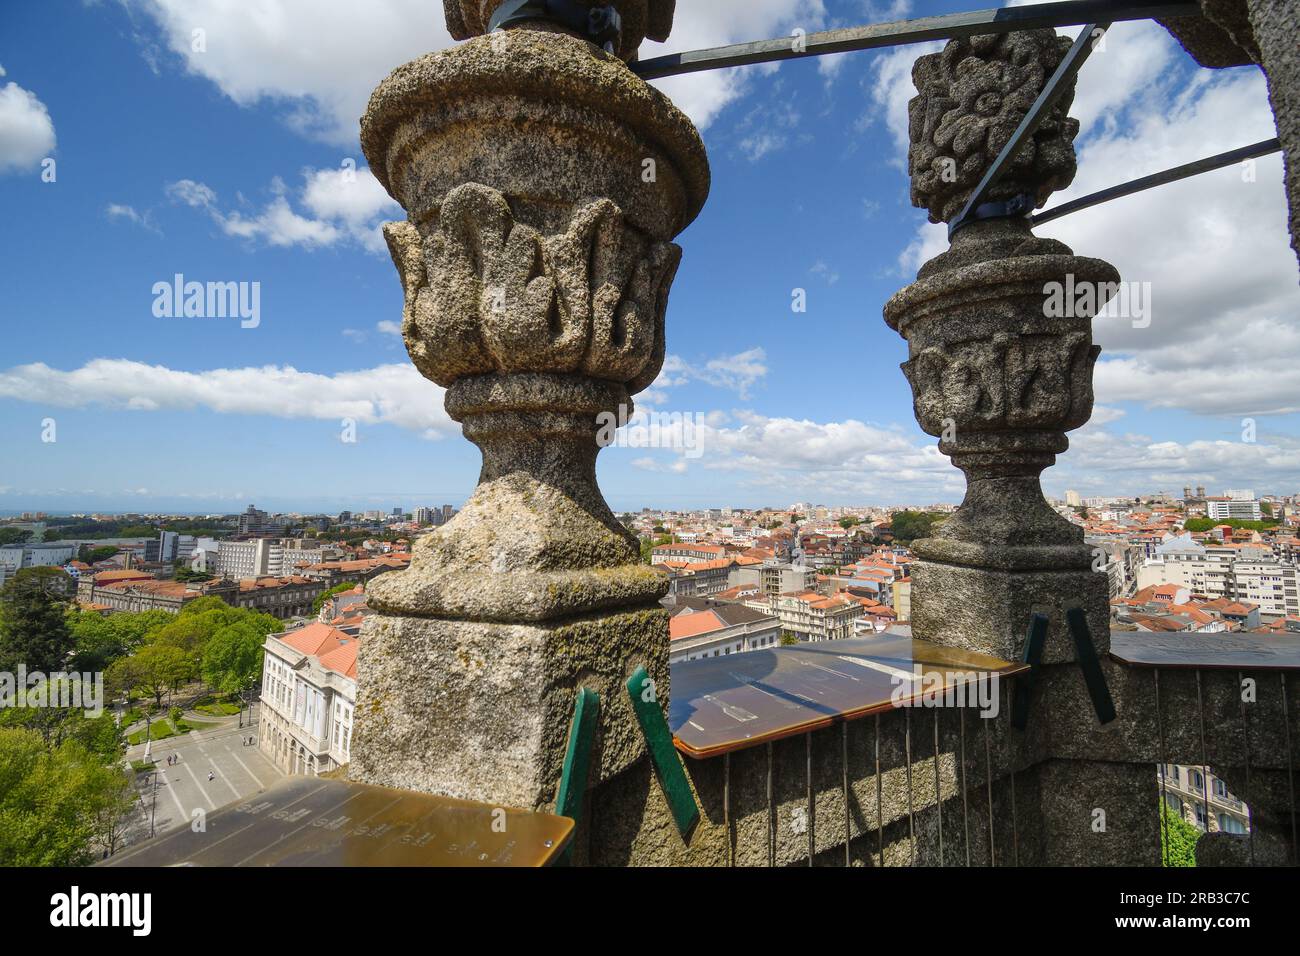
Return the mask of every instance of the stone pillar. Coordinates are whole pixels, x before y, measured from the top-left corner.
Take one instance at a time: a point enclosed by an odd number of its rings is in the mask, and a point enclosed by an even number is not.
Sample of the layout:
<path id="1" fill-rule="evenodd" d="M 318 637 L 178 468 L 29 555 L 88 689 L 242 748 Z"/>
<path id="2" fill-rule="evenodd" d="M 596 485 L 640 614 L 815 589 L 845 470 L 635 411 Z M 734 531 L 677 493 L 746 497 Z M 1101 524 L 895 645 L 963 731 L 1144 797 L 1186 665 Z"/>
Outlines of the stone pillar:
<path id="1" fill-rule="evenodd" d="M 538 20 L 483 36 L 494 1 L 445 0 L 448 24 L 462 44 L 402 65 L 376 88 L 362 120 L 362 144 L 373 173 L 408 213 L 407 221 L 386 225 L 385 234 L 405 290 L 403 334 L 411 359 L 423 375 L 447 389 L 446 408 L 484 455 L 479 485 L 453 521 L 416 541 L 410 569 L 376 579 L 367 589 L 374 616 L 360 644 L 352 779 L 518 807 L 539 808 L 554 801 L 577 687 L 586 686 L 601 695 L 601 725 L 592 772 L 592 785 L 628 768 L 645 753 L 622 683 L 644 664 L 668 703 L 668 632 L 661 577 L 639 562 L 639 542 L 611 515 L 594 478 L 600 426 L 631 413 L 632 396 L 653 382 L 663 361 L 665 308 L 681 250 L 670 240 L 695 218 L 708 195 L 709 175 L 704 146 L 690 120 L 625 66 L 645 34 L 667 36 L 672 0 L 620 0 L 624 31 L 607 53 L 565 26 Z"/>
<path id="2" fill-rule="evenodd" d="M 1045 661 L 1074 660 L 1075 651 L 1064 621 L 1065 609 L 1083 607 L 1100 654 L 1109 648 L 1107 576 L 1093 571 L 1093 557 L 1080 529 L 1054 512 L 1040 493 L 1039 475 L 1068 445 L 1065 433 L 1086 423 L 1093 409 L 1092 370 L 1100 349 L 1091 342 L 1091 319 L 1120 277 L 1108 262 L 1074 255 L 1063 243 L 1034 236 L 1023 217 L 976 220 L 957 231 L 948 250 L 921 266 L 917 281 L 898 292 L 885 306 L 886 321 L 908 341 L 909 359 L 902 367 L 912 387 L 917 420 L 968 478 L 965 501 L 933 537 L 914 542 L 912 625 L 918 639 L 1016 659 L 1033 612 L 1042 610 L 1052 620 Z M 928 209 L 934 223 L 953 220 L 1071 44 L 1048 29 L 951 41 L 942 52 L 919 58 L 912 73 L 919 93 L 910 103 L 912 202 Z M 1076 121 L 1067 117 L 1072 89 L 1058 103 L 986 199 L 993 202 L 1025 196 L 1033 207 L 1074 178 Z"/>
<path id="3" fill-rule="evenodd" d="M 913 542 L 912 634 L 918 639 L 1019 660 L 1032 613 L 1045 613 L 1050 621 L 1043 659 L 1048 672 L 1077 671 L 1077 652 L 1064 615 L 1072 608 L 1083 609 L 1098 656 L 1109 649 L 1109 593 L 1106 575 L 1095 570 L 1082 530 L 1053 511 L 1042 495 L 1038 476 L 1068 447 L 1067 432 L 1086 423 L 1093 407 L 1092 371 L 1100 349 L 1092 343 L 1091 318 L 1116 291 L 1119 275 L 1108 262 L 1075 255 L 1066 244 L 1034 236 L 1025 217 L 988 207 L 954 234 L 949 249 L 922 265 L 916 282 L 899 291 L 885 306 L 885 320 L 908 341 L 909 360 L 902 366 L 912 388 L 917 421 L 968 479 L 965 500 L 932 537 Z M 912 73 L 919 94 L 909 103 L 912 198 L 936 223 L 954 220 L 1071 45 L 1050 29 L 949 41 L 942 52 L 918 58 Z M 1019 766 L 1039 802 L 1030 818 L 1046 863 L 1149 864 L 1158 858 L 1153 767 L 1142 764 L 1055 759 L 1051 728 L 1058 712 L 1092 709 L 1080 676 L 1054 681 L 1048 673 L 1033 697 L 1028 736 L 998 726 L 1000 774 Z M 1067 116 L 1073 89 L 1061 97 L 985 198 L 985 204 L 1011 202 L 1025 210 L 1043 205 L 1052 191 L 1068 185 L 1076 171 L 1073 143 L 1079 124 Z M 1093 715 L 1083 733 L 1104 733 Z"/>

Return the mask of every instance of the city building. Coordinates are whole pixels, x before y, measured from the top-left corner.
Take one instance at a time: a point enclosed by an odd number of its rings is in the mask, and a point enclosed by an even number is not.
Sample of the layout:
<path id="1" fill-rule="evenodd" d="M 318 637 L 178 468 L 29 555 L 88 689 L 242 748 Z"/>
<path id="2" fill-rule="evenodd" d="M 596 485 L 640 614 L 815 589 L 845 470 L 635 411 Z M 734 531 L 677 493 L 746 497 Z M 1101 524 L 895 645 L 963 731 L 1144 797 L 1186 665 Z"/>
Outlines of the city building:
<path id="1" fill-rule="evenodd" d="M 1157 765 L 1157 779 L 1164 788 L 1164 798 L 1171 810 L 1179 815 L 1188 823 L 1202 831 L 1241 834 L 1249 833 L 1250 819 L 1248 807 L 1231 793 L 1224 782 L 1208 768 L 1170 764 Z"/>
<path id="2" fill-rule="evenodd" d="M 1262 520 L 1262 513 L 1260 503 L 1253 499 L 1246 500 L 1229 497 L 1214 497 L 1206 500 L 1206 516 L 1215 520 L 1239 520 L 1258 521 Z"/>
<path id="3" fill-rule="evenodd" d="M 323 623 L 315 622 L 300 628 L 268 636 L 265 643 L 258 746 L 277 767 L 289 774 L 317 775 L 349 763 L 356 689 L 356 661 L 359 638 Z"/>
<path id="4" fill-rule="evenodd" d="M 670 611 L 670 663 L 720 656 L 773 647 L 780 643 L 781 625 L 777 618 L 744 605 L 697 599 L 668 597 L 664 600 Z"/>

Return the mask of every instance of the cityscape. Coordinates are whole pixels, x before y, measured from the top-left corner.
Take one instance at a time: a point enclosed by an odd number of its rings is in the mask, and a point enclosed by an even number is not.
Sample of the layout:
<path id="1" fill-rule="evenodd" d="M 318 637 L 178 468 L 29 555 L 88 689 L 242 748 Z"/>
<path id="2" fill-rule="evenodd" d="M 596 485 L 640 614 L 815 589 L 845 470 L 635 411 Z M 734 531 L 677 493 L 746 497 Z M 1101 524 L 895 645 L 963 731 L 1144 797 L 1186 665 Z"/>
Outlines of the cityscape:
<path id="1" fill-rule="evenodd" d="M 575 900 L 628 914 L 630 870 L 749 872 L 768 883 L 873 869 L 871 920 L 914 941 L 917 901 L 965 902 L 972 867 L 993 869 L 1015 932 L 1287 929 L 1287 870 L 1300 866 L 1300 282 L 1300 6 L 1275 0 L 1011 0 L 989 10 L 958 0 L 134 0 L 57 0 L 0 8 L 0 278 L 0 867 L 15 925 L 184 942 L 202 925 L 216 945 L 311 938 L 300 920 L 212 920 L 222 907 L 290 914 L 285 882 L 342 902 L 331 925 L 373 939 L 373 914 L 406 918 L 481 892 L 403 877 L 408 868 L 535 868 L 510 928 L 553 926 Z"/>

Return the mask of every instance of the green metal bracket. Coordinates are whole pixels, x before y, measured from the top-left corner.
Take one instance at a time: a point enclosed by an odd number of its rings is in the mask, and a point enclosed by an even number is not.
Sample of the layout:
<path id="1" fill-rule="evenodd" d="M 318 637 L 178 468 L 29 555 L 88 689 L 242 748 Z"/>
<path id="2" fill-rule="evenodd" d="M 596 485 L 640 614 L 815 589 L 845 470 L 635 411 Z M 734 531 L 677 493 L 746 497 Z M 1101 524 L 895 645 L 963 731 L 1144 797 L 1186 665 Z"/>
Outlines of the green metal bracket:
<path id="1" fill-rule="evenodd" d="M 575 825 L 580 822 L 586 790 L 593 746 L 598 723 L 600 703 L 598 694 L 584 687 L 577 690 L 573 718 L 556 801 L 555 814 L 574 820 Z M 561 857 L 559 862 L 567 864 L 572 857 L 572 840 Z"/>
<path id="2" fill-rule="evenodd" d="M 671 732 L 653 690 L 653 684 L 644 667 L 638 667 L 626 684 L 633 709 L 643 734 L 651 760 L 678 830 L 685 839 L 699 818 L 699 811 L 679 757 L 673 745 Z"/>
<path id="3" fill-rule="evenodd" d="M 1089 632 L 1085 612 L 1080 608 L 1073 608 L 1067 611 L 1066 618 L 1075 643 L 1079 662 L 1087 688 L 1100 723 L 1105 724 L 1115 720 L 1116 711 Z"/>
<path id="4" fill-rule="evenodd" d="M 1032 614 L 1022 659 L 1030 668 L 1028 673 L 1015 678 L 1015 693 L 1012 705 L 1011 726 L 1022 731 L 1027 727 L 1028 711 L 1031 694 L 1041 663 L 1049 622 L 1047 616 L 1040 613 Z"/>

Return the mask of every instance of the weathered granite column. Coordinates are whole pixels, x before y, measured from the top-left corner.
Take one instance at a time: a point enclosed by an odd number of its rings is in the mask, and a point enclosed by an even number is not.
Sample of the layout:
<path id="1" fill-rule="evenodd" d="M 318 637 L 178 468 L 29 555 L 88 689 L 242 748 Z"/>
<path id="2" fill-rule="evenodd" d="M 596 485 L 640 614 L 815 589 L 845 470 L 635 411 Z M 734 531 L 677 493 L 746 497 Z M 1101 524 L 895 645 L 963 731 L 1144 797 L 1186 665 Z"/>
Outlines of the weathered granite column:
<path id="1" fill-rule="evenodd" d="M 968 478 L 965 500 L 932 537 L 914 542 L 912 628 L 915 638 L 1019 660 L 1032 614 L 1041 611 L 1050 621 L 1043 659 L 1049 671 L 1070 671 L 1063 681 L 1041 680 L 1028 736 L 1011 733 L 998 751 L 1007 765 L 1029 766 L 1045 863 L 1150 863 L 1155 857 L 1154 775 L 1149 765 L 1058 759 L 1048 733 L 1056 708 L 1088 705 L 1065 612 L 1082 608 L 1098 655 L 1109 648 L 1108 582 L 1096 571 L 1081 529 L 1057 514 L 1042 496 L 1038 475 L 1069 447 L 1065 433 L 1086 423 L 1093 407 L 1092 371 L 1100 349 L 1092 343 L 1091 318 L 1114 292 L 1119 275 L 1108 262 L 1075 255 L 1066 244 L 1034 236 L 1025 218 L 994 208 L 955 231 L 949 249 L 921 266 L 917 279 L 886 303 L 885 320 L 908 341 L 909 359 L 902 367 L 912 387 L 917 420 Z M 919 94 L 910 103 L 912 201 L 938 223 L 954 220 L 1071 45 L 1049 29 L 950 41 L 942 52 L 918 58 L 912 73 Z M 1076 121 L 1066 116 L 1074 95 L 1069 88 L 1018 152 L 985 201 L 991 203 L 1019 199 L 1024 211 L 1038 206 L 1074 178 Z M 1093 810 L 1104 809 L 1110 822 L 1105 831 L 1093 829 Z M 1106 735 L 1093 716 L 1086 733 Z"/>
<path id="2" fill-rule="evenodd" d="M 652 383 L 663 361 L 665 307 L 681 250 L 670 241 L 698 214 L 710 187 L 707 160 L 699 135 L 687 117 L 625 66 L 644 36 L 665 37 L 672 20 L 672 0 L 619 0 L 623 30 L 606 52 L 563 25 L 535 19 L 484 36 L 495 1 L 444 0 L 449 28 L 464 43 L 402 65 L 376 88 L 362 122 L 362 145 L 376 177 L 409 214 L 384 230 L 406 292 L 402 335 L 420 373 L 447 389 L 446 408 L 484 455 L 478 487 L 455 520 L 416 541 L 410 569 L 375 580 L 368 601 L 378 612 L 362 638 L 351 777 L 363 781 L 521 807 L 540 807 L 554 801 L 577 686 L 596 690 L 603 706 L 592 784 L 624 771 L 645 753 L 622 683 L 641 664 L 652 674 L 664 703 L 668 692 L 668 618 L 657 602 L 666 584 L 639 561 L 638 541 L 614 519 L 595 481 L 598 416 L 631 413 L 631 396 Z"/>

